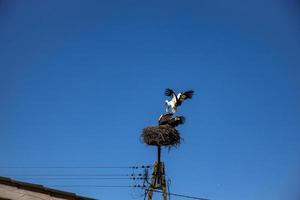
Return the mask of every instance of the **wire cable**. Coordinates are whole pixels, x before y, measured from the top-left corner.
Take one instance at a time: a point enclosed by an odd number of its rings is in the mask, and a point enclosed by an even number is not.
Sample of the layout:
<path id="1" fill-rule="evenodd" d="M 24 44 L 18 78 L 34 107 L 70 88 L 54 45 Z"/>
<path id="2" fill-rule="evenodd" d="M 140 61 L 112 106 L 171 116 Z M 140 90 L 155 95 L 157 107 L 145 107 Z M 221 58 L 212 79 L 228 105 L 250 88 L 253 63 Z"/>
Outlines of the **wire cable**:
<path id="1" fill-rule="evenodd" d="M 132 167 L 120 167 L 104 166 L 48 166 L 50 167 L 46 166 L 15 166 L 7 167 L 1 166 L 0 168 L 5 169 L 86 169 L 84 168 L 89 169 L 106 168 L 134 168 Z"/>
<path id="2" fill-rule="evenodd" d="M 71 176 L 78 177 L 85 177 L 83 176 L 90 177 L 97 177 L 106 176 L 135 176 L 131 174 L 7 174 L 6 176 L 23 177 L 73 177 Z"/>
<path id="3" fill-rule="evenodd" d="M 120 177 L 118 176 L 125 177 L 132 177 L 130 178 L 139 177 L 143 177 L 143 174 L 139 173 L 140 174 L 7 174 L 4 176 L 17 177 L 111 177 Z"/>
<path id="4" fill-rule="evenodd" d="M 186 195 L 174 193 L 166 193 L 173 196 L 174 196 L 186 198 L 190 199 L 203 200 L 208 200 L 210 199 L 197 197 Z M 158 190 L 154 190 L 156 189 L 152 190 L 155 192 L 162 193 L 162 191 Z"/>
<path id="5" fill-rule="evenodd" d="M 29 180 L 143 180 L 143 178 L 139 177 L 95 177 L 86 177 L 82 178 L 82 177 L 77 178 L 71 177 L 53 177 L 27 177 L 24 179 Z"/>
<path id="6" fill-rule="evenodd" d="M 122 185 L 49 185 L 49 187 L 97 187 L 101 188 L 99 187 L 108 188 L 130 188 L 134 186 Z"/>
<path id="7" fill-rule="evenodd" d="M 143 168 L 141 169 L 147 168 L 151 168 L 151 165 L 141 165 L 139 166 L 0 166 L 0 168 L 5 169 L 96 169 L 100 168 L 115 169 L 121 168 L 124 169 L 136 169 Z"/>

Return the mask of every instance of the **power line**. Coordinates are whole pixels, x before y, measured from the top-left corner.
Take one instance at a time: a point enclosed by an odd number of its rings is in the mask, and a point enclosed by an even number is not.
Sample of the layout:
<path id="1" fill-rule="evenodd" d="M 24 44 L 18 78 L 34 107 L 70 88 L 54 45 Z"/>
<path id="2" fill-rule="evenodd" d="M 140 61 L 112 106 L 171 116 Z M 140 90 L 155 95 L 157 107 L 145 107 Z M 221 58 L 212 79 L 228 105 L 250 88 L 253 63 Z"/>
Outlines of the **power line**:
<path id="1" fill-rule="evenodd" d="M 133 173 L 131 174 L 6 174 L 6 176 L 23 177 L 98 177 L 105 176 L 103 177 L 112 176 L 118 176 L 141 177 L 144 175 L 140 173 L 137 174 Z"/>
<path id="2" fill-rule="evenodd" d="M 166 193 L 173 196 L 174 196 L 186 198 L 200 200 L 209 200 L 209 199 L 197 197 L 180 194 L 172 193 Z M 158 190 L 152 190 L 155 192 L 162 193 L 162 191 Z M 150 190 L 148 189 L 147 189 L 148 191 Z"/>
<path id="3" fill-rule="evenodd" d="M 0 168 L 5 169 L 94 169 L 103 168 L 112 169 L 116 169 L 120 168 L 125 169 L 127 168 L 128 169 L 150 168 L 152 166 L 150 165 L 141 165 L 139 166 L 0 166 Z"/>
<path id="4" fill-rule="evenodd" d="M 30 179 L 37 180 L 142 180 L 145 178 L 137 177 L 106 177 L 90 177 L 86 177 L 82 178 L 82 177 L 77 178 L 71 177 L 72 178 L 66 177 L 48 177 L 25 177 L 26 180 Z"/>
<path id="5" fill-rule="evenodd" d="M 86 185 L 80 184 L 82 185 L 47 185 L 50 187 L 107 187 L 107 188 L 111 187 L 115 188 L 113 187 L 129 188 L 144 188 L 147 186 L 141 185 Z"/>
<path id="6" fill-rule="evenodd" d="M 0 168 L 15 169 L 21 169 L 19 168 L 26 169 L 68 169 L 72 168 L 76 169 L 93 168 L 91 169 L 104 168 L 133 168 L 133 166 L 131 167 L 125 167 L 119 166 L 121 167 L 104 166 L 8 166 L 10 167 L 6 166 L 1 166 Z"/>
<path id="7" fill-rule="evenodd" d="M 75 176 L 82 177 L 98 177 L 105 176 L 103 177 L 110 176 L 121 176 L 138 177 L 144 177 L 144 174 L 140 173 L 134 174 L 136 173 L 133 173 L 129 174 L 6 174 L 5 176 L 23 177 L 77 177 Z"/>
<path id="8" fill-rule="evenodd" d="M 146 186 L 139 185 L 135 185 L 131 186 L 127 185 L 49 185 L 49 187 L 89 187 L 106 188 L 138 188 L 142 188 Z M 186 195 L 174 193 L 166 193 L 169 195 L 185 198 L 199 200 L 210 200 L 206 198 L 197 197 Z M 162 193 L 162 191 L 158 190 L 152 190 L 155 192 Z"/>
<path id="9" fill-rule="evenodd" d="M 122 185 L 49 185 L 49 187 L 96 187 L 111 188 L 130 188 L 134 186 Z"/>
<path id="10" fill-rule="evenodd" d="M 7 174 L 6 176 L 23 177 L 70 177 L 74 176 L 77 177 L 75 176 L 82 177 L 84 176 L 89 177 L 110 176 L 131 176 L 131 174 Z"/>

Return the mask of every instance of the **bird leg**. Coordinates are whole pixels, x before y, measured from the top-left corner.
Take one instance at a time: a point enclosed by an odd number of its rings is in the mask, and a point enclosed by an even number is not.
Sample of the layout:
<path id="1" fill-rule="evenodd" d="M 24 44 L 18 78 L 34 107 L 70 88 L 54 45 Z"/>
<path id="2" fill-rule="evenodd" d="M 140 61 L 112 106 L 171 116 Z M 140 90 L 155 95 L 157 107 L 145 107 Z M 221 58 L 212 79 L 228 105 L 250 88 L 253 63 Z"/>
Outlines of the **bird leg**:
<path id="1" fill-rule="evenodd" d="M 169 111 L 169 105 L 167 99 L 165 102 L 165 108 L 166 106 L 165 110 L 167 114 Z"/>
<path id="2" fill-rule="evenodd" d="M 172 110 L 173 113 L 177 112 L 176 111 L 176 107 L 173 107 Z"/>
<path id="3" fill-rule="evenodd" d="M 169 108 L 170 107 L 166 106 L 166 110 L 165 110 L 167 114 L 169 112 Z"/>

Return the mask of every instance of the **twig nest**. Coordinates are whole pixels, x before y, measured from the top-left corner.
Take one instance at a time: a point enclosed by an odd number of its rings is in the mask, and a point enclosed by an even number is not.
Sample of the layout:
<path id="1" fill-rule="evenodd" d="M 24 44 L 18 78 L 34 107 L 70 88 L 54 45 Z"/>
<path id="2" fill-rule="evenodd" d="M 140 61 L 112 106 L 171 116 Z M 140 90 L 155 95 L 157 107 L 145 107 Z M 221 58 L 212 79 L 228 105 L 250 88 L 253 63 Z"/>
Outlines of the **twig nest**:
<path id="1" fill-rule="evenodd" d="M 166 146 L 170 147 L 177 146 L 180 144 L 181 138 L 179 132 L 173 127 L 167 124 L 166 125 L 152 126 L 147 127 L 143 129 L 143 134 L 142 132 L 141 138 L 144 143 L 148 145 L 162 146 Z"/>

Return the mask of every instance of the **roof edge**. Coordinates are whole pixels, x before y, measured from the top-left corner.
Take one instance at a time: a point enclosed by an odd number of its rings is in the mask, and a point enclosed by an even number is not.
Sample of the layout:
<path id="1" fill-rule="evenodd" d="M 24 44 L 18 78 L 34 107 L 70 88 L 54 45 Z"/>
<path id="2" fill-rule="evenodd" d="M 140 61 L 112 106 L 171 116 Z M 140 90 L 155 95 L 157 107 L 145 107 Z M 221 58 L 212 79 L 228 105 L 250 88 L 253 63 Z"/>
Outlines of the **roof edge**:
<path id="1" fill-rule="evenodd" d="M 9 186 L 13 186 L 22 189 L 40 193 L 49 195 L 55 197 L 59 198 L 63 198 L 71 200 L 95 200 L 97 199 L 81 196 L 74 194 L 76 193 L 67 192 L 60 190 L 55 189 L 53 188 L 49 188 L 42 185 L 24 182 L 11 179 L 12 178 L 4 177 L 0 176 L 0 184 L 8 185 Z"/>

